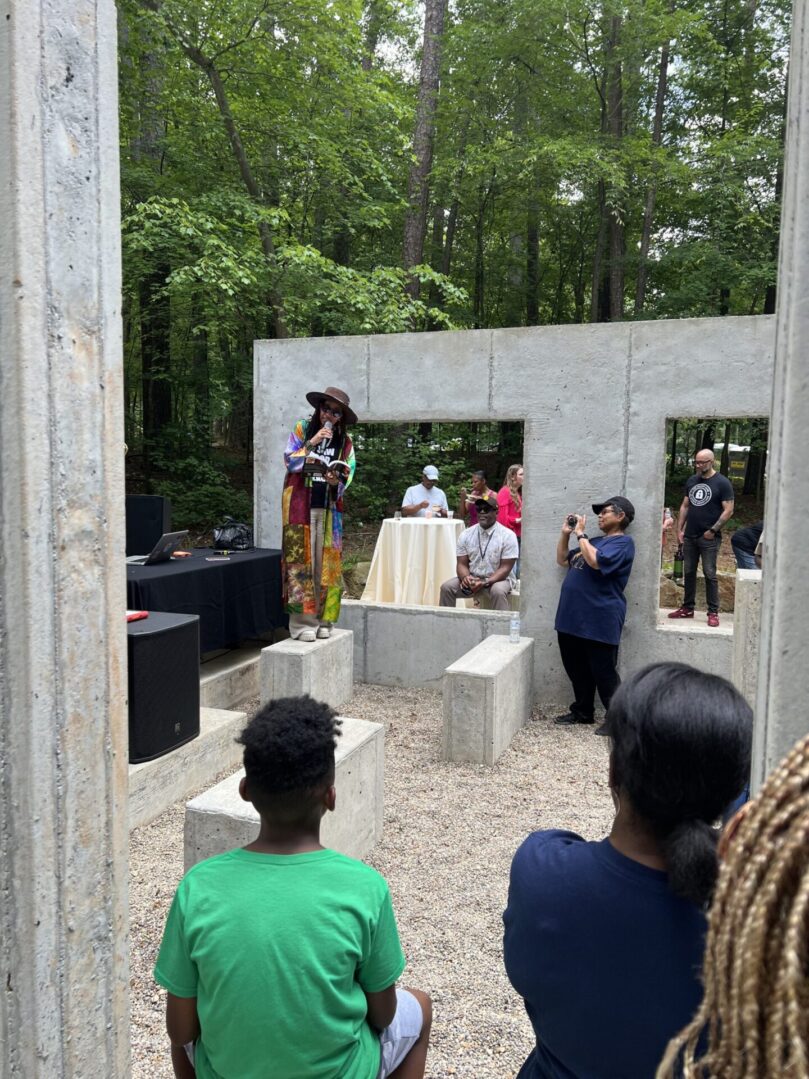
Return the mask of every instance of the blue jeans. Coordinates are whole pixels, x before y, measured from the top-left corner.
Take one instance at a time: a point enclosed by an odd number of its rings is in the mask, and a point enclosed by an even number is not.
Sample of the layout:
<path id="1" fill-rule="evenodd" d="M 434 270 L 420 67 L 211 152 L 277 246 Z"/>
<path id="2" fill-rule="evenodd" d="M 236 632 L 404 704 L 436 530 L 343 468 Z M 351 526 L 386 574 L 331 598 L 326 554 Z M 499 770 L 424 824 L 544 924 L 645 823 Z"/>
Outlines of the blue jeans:
<path id="1" fill-rule="evenodd" d="M 755 569 L 759 568 L 756 564 L 754 554 L 736 547 L 731 540 L 732 549 L 736 560 L 737 567 L 741 569 Z"/>

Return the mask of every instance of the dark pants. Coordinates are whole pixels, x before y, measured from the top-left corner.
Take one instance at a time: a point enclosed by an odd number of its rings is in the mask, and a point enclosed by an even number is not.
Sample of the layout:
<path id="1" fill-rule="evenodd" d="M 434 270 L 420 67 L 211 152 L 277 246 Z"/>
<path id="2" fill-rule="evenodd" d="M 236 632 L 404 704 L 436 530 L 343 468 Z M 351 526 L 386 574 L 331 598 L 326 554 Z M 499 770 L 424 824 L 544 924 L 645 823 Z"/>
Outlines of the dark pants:
<path id="1" fill-rule="evenodd" d="M 706 589 L 706 597 L 708 612 L 719 613 L 719 593 L 717 577 L 717 557 L 721 543 L 721 538 L 706 539 L 702 536 L 694 537 L 685 536 L 683 548 L 684 592 L 683 607 L 690 610 L 695 608 L 697 567 L 701 556 Z"/>
<path id="2" fill-rule="evenodd" d="M 617 669 L 618 646 L 558 632 L 558 640 L 561 657 L 565 671 L 572 684 L 575 700 L 571 707 L 571 712 L 585 719 L 592 719 L 594 712 L 595 693 L 596 689 L 604 707 L 608 708 L 611 699 L 620 684 L 620 679 Z"/>

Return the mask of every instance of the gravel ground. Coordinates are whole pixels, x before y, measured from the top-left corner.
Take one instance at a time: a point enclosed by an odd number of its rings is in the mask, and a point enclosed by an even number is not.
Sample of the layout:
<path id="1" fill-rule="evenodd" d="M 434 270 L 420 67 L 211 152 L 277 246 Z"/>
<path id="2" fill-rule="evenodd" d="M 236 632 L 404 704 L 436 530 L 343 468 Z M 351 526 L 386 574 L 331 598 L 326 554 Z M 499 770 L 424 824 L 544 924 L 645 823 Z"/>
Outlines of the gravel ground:
<path id="1" fill-rule="evenodd" d="M 442 705 L 441 692 L 358 685 L 344 714 L 386 724 L 385 814 L 383 840 L 368 859 L 388 880 L 408 963 L 403 982 L 429 991 L 434 1001 L 434 1023 L 427 1069 L 429 1079 L 457 1076 L 467 1079 L 511 1079 L 519 1069 L 532 1044 L 531 1029 L 521 1003 L 507 981 L 502 967 L 502 911 L 506 901 L 510 860 L 525 835 L 538 827 L 566 827 L 592 839 L 606 834 L 613 814 L 607 783 L 606 739 L 594 737 L 591 728 L 558 728 L 537 712 L 494 767 L 450 764 L 439 760 Z M 183 801 L 131 836 L 131 965 L 134 1079 L 171 1078 L 163 1021 L 164 995 L 150 977 L 167 910 L 182 871 Z"/>

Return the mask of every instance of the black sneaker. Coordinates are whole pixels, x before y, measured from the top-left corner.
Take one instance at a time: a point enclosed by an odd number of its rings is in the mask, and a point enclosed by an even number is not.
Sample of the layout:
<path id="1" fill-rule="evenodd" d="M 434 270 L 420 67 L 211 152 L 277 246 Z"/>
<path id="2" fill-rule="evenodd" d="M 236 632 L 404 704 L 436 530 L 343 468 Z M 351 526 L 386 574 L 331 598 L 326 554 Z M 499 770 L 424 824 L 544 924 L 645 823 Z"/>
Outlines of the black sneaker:
<path id="1" fill-rule="evenodd" d="M 608 732 L 607 728 L 606 723 L 602 723 L 595 730 L 593 734 L 603 736 L 608 736 Z"/>
<path id="2" fill-rule="evenodd" d="M 555 725 L 594 724 L 594 717 L 585 717 L 573 712 L 570 712 L 557 717 L 553 721 Z"/>

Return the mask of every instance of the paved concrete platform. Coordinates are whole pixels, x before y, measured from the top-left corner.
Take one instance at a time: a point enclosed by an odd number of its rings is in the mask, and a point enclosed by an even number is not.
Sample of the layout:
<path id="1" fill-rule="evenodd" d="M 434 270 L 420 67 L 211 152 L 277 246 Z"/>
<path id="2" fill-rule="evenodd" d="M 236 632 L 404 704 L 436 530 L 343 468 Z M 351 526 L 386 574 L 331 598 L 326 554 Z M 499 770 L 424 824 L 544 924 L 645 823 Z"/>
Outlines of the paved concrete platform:
<path id="1" fill-rule="evenodd" d="M 200 709 L 200 736 L 175 750 L 154 760 L 129 766 L 129 829 L 146 824 L 166 810 L 170 805 L 210 782 L 222 771 L 238 766 L 242 758 L 242 747 L 234 741 L 245 725 L 247 717 L 244 712 L 205 708 Z"/>
<path id="2" fill-rule="evenodd" d="M 288 639 L 263 649 L 261 653 L 259 694 L 262 705 L 273 699 L 307 694 L 338 709 L 351 698 L 353 687 L 353 633 L 349 630 L 334 627 L 329 638 L 309 643 Z"/>
<path id="3" fill-rule="evenodd" d="M 260 657 L 263 645 L 259 644 L 253 644 L 234 649 L 200 665 L 200 701 L 202 706 L 208 708 L 231 709 L 236 708 L 245 701 L 259 695 L 259 675 Z"/>
<path id="4" fill-rule="evenodd" d="M 442 754 L 444 759 L 460 762 L 494 764 L 510 743 L 515 733 L 529 721 L 532 707 L 533 638 L 520 637 L 519 642 L 512 642 L 505 636 L 492 636 L 483 641 L 446 669 L 443 681 L 444 720 L 442 738 Z"/>
<path id="5" fill-rule="evenodd" d="M 336 748 L 336 810 L 324 817 L 321 835 L 323 844 L 355 858 L 362 858 L 378 843 L 382 835 L 384 784 L 384 729 L 382 725 L 348 717 L 342 717 L 342 733 Z M 238 786 L 244 771 L 239 771 L 188 803 L 185 816 L 185 870 L 200 860 L 252 842 L 258 834 L 259 818 L 253 806 L 239 798 Z"/>

